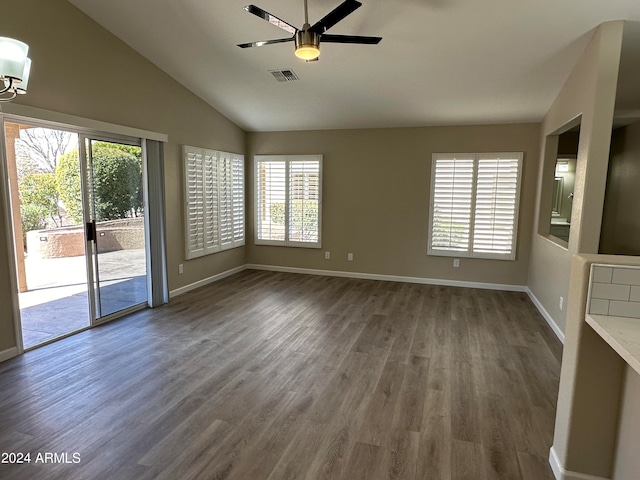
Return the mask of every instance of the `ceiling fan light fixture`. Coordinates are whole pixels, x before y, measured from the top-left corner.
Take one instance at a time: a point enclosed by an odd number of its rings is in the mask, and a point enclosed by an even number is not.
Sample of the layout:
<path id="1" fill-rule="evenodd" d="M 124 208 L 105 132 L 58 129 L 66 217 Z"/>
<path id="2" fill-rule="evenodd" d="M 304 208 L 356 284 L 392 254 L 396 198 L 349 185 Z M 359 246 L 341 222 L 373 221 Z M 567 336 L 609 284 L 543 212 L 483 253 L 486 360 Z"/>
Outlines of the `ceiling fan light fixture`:
<path id="1" fill-rule="evenodd" d="M 295 49 L 295 55 L 299 58 L 306 60 L 312 60 L 318 57 L 320 53 L 319 47 L 312 45 L 303 45 Z"/>
<path id="2" fill-rule="evenodd" d="M 295 41 L 295 54 L 297 57 L 307 61 L 316 59 L 320 54 L 319 42 L 320 36 L 315 32 L 304 29 L 296 32 L 294 39 Z M 304 24 L 307 29 L 309 24 Z"/>

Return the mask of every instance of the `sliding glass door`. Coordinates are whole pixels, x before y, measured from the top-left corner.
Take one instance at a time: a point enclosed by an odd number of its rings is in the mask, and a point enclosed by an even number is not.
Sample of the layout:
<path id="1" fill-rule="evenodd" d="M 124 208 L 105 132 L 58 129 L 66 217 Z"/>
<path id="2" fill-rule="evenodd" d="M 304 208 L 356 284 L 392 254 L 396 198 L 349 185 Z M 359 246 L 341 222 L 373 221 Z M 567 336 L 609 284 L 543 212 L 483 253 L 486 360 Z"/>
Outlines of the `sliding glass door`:
<path id="1" fill-rule="evenodd" d="M 96 322 L 114 313 L 147 303 L 147 265 L 142 150 L 139 144 L 118 142 L 95 138 L 83 137 L 82 148 L 86 167 L 87 191 L 86 228 L 90 251 L 94 317 Z"/>
<path id="2" fill-rule="evenodd" d="M 140 139 L 128 137 L 90 135 L 44 123 L 5 120 L 3 130 L 11 218 L 13 223 L 16 282 L 23 347 L 28 349 L 70 334 L 148 304 L 147 245 L 143 150 Z"/>
<path id="3" fill-rule="evenodd" d="M 78 152 L 79 134 L 66 130 L 41 126 L 22 121 L 4 123 L 5 160 L 7 168 L 15 260 L 16 283 L 21 322 L 21 331 L 24 348 L 30 348 L 88 327 L 90 323 L 87 261 L 82 202 L 82 170 Z"/>

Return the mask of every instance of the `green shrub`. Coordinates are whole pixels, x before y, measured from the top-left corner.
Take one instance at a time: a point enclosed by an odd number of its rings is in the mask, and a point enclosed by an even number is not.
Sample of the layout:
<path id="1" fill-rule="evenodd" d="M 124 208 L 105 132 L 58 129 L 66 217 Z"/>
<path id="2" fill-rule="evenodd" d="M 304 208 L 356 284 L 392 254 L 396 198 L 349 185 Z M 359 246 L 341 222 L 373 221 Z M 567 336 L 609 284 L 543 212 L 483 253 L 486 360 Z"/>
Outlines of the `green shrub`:
<path id="1" fill-rule="evenodd" d="M 26 232 L 34 230 L 41 230 L 46 228 L 46 209 L 41 206 L 30 204 L 21 204 L 20 209 L 22 223 L 23 235 L 26 239 Z"/>
<path id="2" fill-rule="evenodd" d="M 96 219 L 100 221 L 125 218 L 132 215 L 138 204 L 138 192 L 141 182 L 141 174 L 140 163 L 135 156 L 118 148 L 114 148 L 108 144 L 96 144 L 93 148 L 94 191 L 95 195 Z"/>
<path id="3" fill-rule="evenodd" d="M 136 214 L 142 207 L 141 176 L 141 160 L 135 155 L 120 147 L 128 147 L 99 142 L 93 145 L 92 153 L 93 171 L 93 185 L 90 189 L 95 206 L 95 216 L 98 221 L 112 220 L 130 217 Z M 82 223 L 82 200 L 80 179 L 78 150 L 74 149 L 61 157 L 56 170 L 56 180 L 61 199 L 69 216 L 77 223 Z"/>
<path id="4" fill-rule="evenodd" d="M 82 196 L 80 176 L 80 167 L 78 150 L 74 149 L 60 157 L 55 172 L 56 185 L 59 193 L 60 199 L 64 205 L 67 214 L 75 224 L 79 224 L 83 223 L 82 208 Z"/>
<path id="5" fill-rule="evenodd" d="M 298 199 L 292 201 L 291 208 L 291 215 L 293 220 L 292 225 L 294 230 L 302 230 L 303 225 L 305 231 L 317 229 L 318 223 L 318 204 L 317 200 L 306 200 Z M 280 225 L 284 225 L 285 221 L 285 203 L 274 203 L 270 205 L 270 211 L 271 221 L 275 224 Z"/>
<path id="6" fill-rule="evenodd" d="M 58 194 L 54 175 L 51 173 L 32 173 L 25 176 L 19 184 L 20 207 L 22 220 L 22 227 L 24 233 L 31 230 L 38 230 L 46 228 L 49 219 L 57 226 L 59 219 Z"/>
<path id="7" fill-rule="evenodd" d="M 285 219 L 285 203 L 272 203 L 270 206 L 270 212 L 271 222 L 278 225 L 284 225 Z"/>

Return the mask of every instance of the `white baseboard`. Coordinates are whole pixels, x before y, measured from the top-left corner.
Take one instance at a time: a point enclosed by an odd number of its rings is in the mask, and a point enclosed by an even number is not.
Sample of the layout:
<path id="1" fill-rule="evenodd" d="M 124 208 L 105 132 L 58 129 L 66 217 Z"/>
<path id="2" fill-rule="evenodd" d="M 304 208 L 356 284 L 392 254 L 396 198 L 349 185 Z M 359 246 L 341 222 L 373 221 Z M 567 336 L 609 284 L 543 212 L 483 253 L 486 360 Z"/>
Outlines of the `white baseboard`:
<path id="1" fill-rule="evenodd" d="M 565 340 L 565 335 L 556 323 L 551 316 L 546 310 L 542 304 L 528 287 L 526 287 L 526 292 L 531 300 L 545 320 L 552 329 L 560 341 L 564 344 Z"/>
<path id="2" fill-rule="evenodd" d="M 256 264 L 247 264 L 245 268 L 249 269 L 293 273 L 351 278 L 386 281 L 434 285 L 495 290 L 525 292 L 527 291 L 527 287 L 522 285 L 499 284 L 439 279 L 378 274 L 353 272 L 288 267 Z"/>
<path id="3" fill-rule="evenodd" d="M 555 476 L 556 480 L 611 480 L 606 477 L 595 476 L 566 470 L 561 464 L 553 445 L 550 450 L 549 459 L 549 463 Z"/>
<path id="4" fill-rule="evenodd" d="M 245 270 L 248 267 L 245 265 L 241 265 L 241 266 L 228 270 L 212 276 L 182 287 L 176 289 L 169 292 L 169 298 L 173 298 L 179 295 L 195 289 L 209 284 Z"/>
<path id="5" fill-rule="evenodd" d="M 11 347 L 11 348 L 1 351 L 0 352 L 0 362 L 2 362 L 18 355 L 18 348 L 16 347 Z"/>

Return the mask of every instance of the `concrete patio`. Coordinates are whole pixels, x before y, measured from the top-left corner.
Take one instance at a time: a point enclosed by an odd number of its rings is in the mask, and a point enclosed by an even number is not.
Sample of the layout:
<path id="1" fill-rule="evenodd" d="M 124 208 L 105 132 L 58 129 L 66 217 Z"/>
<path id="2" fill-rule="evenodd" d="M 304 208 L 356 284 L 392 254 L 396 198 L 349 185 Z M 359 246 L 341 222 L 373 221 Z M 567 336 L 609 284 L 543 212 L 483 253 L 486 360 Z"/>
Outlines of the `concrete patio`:
<path id="1" fill-rule="evenodd" d="M 26 258 L 25 263 L 28 291 L 19 294 L 24 348 L 29 348 L 86 327 L 90 325 L 86 261 L 84 256 L 47 259 Z M 143 249 L 128 249 L 99 254 L 98 258 L 100 277 L 100 303 L 102 307 L 102 317 L 147 300 L 145 253 Z"/>

